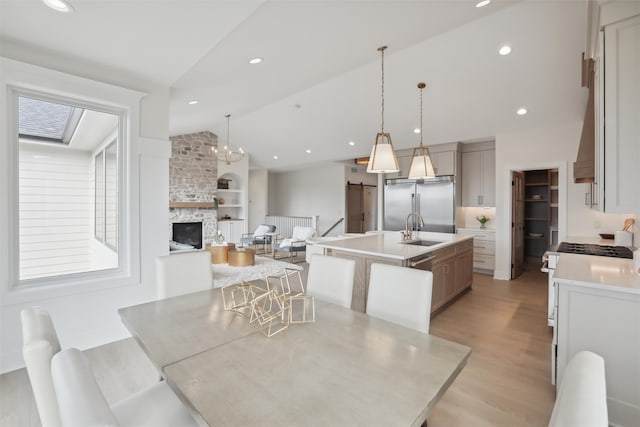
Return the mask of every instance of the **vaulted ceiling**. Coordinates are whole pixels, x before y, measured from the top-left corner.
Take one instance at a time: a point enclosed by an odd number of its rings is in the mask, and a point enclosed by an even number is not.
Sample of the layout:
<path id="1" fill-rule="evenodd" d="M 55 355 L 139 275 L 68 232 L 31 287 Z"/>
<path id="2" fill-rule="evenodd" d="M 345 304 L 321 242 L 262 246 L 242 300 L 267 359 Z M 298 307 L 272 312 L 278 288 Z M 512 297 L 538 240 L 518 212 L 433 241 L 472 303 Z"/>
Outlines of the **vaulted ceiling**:
<path id="1" fill-rule="evenodd" d="M 225 114 L 231 114 L 230 141 L 250 153 L 253 166 L 278 170 L 300 168 L 318 162 L 367 156 L 381 121 L 381 68 L 378 46 L 389 45 L 385 55 L 385 130 L 390 131 L 397 149 L 417 146 L 418 137 L 412 130 L 419 126 L 419 82 L 424 80 L 424 144 L 482 139 L 502 133 L 542 127 L 582 119 L 587 93 L 580 86 L 580 54 L 586 49 L 586 0 L 493 0 L 487 7 L 475 8 L 476 0 L 235 0 L 126 0 L 116 1 L 70 0 L 75 13 L 63 14 L 49 9 L 39 0 L 0 0 L 0 35 L 2 55 L 15 56 L 27 50 L 32 55 L 48 55 L 126 73 L 135 78 L 171 87 L 170 132 L 174 135 L 209 130 L 225 138 L 227 133 Z M 512 54 L 501 57 L 497 51 L 504 43 L 512 47 Z M 528 115 L 515 115 L 519 107 L 527 107 Z M 247 62 L 257 56 L 264 61 L 253 66 Z"/>

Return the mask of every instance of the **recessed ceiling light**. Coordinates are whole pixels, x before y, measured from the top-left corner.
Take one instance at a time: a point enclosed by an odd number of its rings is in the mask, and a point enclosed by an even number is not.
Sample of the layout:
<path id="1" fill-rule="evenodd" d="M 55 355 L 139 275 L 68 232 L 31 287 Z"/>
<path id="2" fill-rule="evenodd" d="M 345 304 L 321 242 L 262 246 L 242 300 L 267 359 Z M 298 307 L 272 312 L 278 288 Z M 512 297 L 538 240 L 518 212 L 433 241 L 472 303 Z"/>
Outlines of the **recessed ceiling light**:
<path id="1" fill-rule="evenodd" d="M 311 152 L 310 148 L 309 150 L 308 148 L 306 151 L 307 154 L 310 154 Z"/>
<path id="2" fill-rule="evenodd" d="M 70 3 L 64 0 L 42 0 L 45 5 L 56 11 L 66 13 L 72 13 L 74 10 Z"/>
<path id="3" fill-rule="evenodd" d="M 499 51 L 498 51 L 500 55 L 505 56 L 510 54 L 512 50 L 510 46 L 506 45 L 500 47 Z"/>
<path id="4" fill-rule="evenodd" d="M 263 60 L 263 59 L 259 57 L 256 57 L 249 60 L 249 63 L 253 65 L 261 63 Z"/>
<path id="5" fill-rule="evenodd" d="M 421 133 L 421 132 L 420 128 L 416 128 L 412 131 L 417 134 Z"/>
<path id="6" fill-rule="evenodd" d="M 199 101 L 197 100 L 190 100 L 189 102 L 188 100 L 188 105 L 194 105 L 199 103 Z"/>
<path id="7" fill-rule="evenodd" d="M 526 115 L 528 112 L 529 111 L 525 108 L 519 108 L 516 113 L 521 116 Z"/>
<path id="8" fill-rule="evenodd" d="M 475 5 L 476 8 L 480 8 L 485 6 L 489 4 L 492 1 L 490 0 L 483 0 L 479 2 Z"/>
<path id="9" fill-rule="evenodd" d="M 279 157 L 276 155 L 274 155 L 273 158 L 277 160 Z"/>
<path id="10" fill-rule="evenodd" d="M 353 141 L 349 141 L 348 144 L 350 146 L 355 146 L 355 142 Z"/>

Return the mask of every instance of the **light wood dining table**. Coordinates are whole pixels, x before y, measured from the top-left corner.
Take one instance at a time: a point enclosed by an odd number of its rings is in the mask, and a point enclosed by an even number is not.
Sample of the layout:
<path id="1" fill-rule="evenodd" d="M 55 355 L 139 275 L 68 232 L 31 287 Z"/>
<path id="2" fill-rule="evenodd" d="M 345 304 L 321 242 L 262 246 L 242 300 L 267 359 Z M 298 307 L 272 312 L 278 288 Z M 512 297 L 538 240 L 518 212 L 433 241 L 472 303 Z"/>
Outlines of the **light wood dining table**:
<path id="1" fill-rule="evenodd" d="M 270 338 L 265 337 L 244 318 L 224 309 L 220 288 L 119 309 L 119 313 L 123 322 L 171 387 L 203 424 L 213 426 L 265 425 L 274 426 L 419 426 L 426 420 L 436 404 L 466 364 L 471 351 L 468 347 L 371 317 L 365 314 L 315 300 L 315 322 L 292 325 Z"/>

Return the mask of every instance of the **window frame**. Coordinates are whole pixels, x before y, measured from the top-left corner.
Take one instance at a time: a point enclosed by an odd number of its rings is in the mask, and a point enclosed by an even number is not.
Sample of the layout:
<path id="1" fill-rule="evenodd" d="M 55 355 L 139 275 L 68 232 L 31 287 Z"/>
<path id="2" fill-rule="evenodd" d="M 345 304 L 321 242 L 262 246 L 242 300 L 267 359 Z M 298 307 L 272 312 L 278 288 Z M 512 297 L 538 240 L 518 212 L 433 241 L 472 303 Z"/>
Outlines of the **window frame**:
<path id="1" fill-rule="evenodd" d="M 131 192 L 126 184 L 131 181 L 133 172 L 131 157 L 133 155 L 131 131 L 132 113 L 130 106 L 114 104 L 107 99 L 88 99 L 82 96 L 70 94 L 62 94 L 53 89 L 28 87 L 14 84 L 6 85 L 8 105 L 7 120 L 9 150 L 8 161 L 12 177 L 9 181 L 9 201 L 12 208 L 9 223 L 11 225 L 9 235 L 10 260 L 9 271 L 9 292 L 32 291 L 36 289 L 43 289 L 80 286 L 88 290 L 122 285 L 122 280 L 128 283 L 139 283 L 139 270 L 133 270 L 132 247 L 140 245 L 128 231 L 133 227 L 131 214 L 132 204 Z M 123 243 L 117 252 L 118 266 L 114 268 L 28 279 L 20 279 L 19 232 L 19 184 L 18 173 L 19 151 L 18 116 L 18 96 L 25 96 L 111 114 L 118 116 L 118 125 L 117 134 L 114 141 L 117 145 L 118 191 L 117 201 L 118 207 L 118 220 L 117 241 Z"/>

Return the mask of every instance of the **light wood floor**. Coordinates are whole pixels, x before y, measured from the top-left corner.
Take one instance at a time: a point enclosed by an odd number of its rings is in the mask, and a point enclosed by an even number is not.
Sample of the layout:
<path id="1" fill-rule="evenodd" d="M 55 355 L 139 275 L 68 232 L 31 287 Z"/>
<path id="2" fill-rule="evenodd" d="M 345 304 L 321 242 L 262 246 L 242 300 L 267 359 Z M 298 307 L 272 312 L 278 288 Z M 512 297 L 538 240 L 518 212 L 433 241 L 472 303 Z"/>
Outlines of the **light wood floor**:
<path id="1" fill-rule="evenodd" d="M 538 271 L 538 266 L 532 266 L 519 279 L 510 282 L 493 280 L 488 276 L 474 274 L 474 289 L 431 320 L 430 332 L 435 335 L 470 346 L 474 350 L 467 365 L 436 407 L 428 423 L 429 427 L 482 426 L 547 426 L 555 396 L 555 389 L 550 383 L 550 359 L 551 328 L 546 326 L 546 276 Z M 157 381 L 158 375 L 132 338 L 92 349 L 87 351 L 98 381 L 109 402 L 115 402 Z M 39 426 L 39 419 L 26 372 L 23 369 L 0 375 L 0 427 Z"/>
<path id="2" fill-rule="evenodd" d="M 496 281 L 487 276 L 474 274 L 473 290 L 431 320 L 430 333 L 472 347 L 472 353 L 467 365 L 436 407 L 428 423 L 429 427 L 454 426 L 546 426 L 550 417 L 555 397 L 555 387 L 550 384 L 550 347 L 552 336 L 552 329 L 546 325 L 547 309 L 547 276 L 539 271 L 539 266 L 531 265 L 518 279 L 511 281 Z"/>

